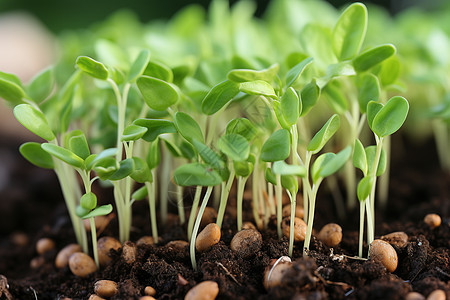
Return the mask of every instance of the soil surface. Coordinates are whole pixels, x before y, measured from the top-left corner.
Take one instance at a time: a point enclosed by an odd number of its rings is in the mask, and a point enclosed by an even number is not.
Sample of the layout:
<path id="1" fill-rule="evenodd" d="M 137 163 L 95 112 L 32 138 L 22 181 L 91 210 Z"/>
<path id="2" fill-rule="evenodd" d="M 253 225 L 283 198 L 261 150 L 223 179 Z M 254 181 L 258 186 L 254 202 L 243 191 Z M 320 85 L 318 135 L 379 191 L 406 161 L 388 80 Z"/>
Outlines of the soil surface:
<path id="1" fill-rule="evenodd" d="M 0 275 L 0 299 L 88 299 L 94 292 L 94 283 L 102 278 L 118 282 L 119 294 L 109 299 L 140 299 L 146 286 L 152 286 L 156 291 L 156 299 L 182 299 L 195 284 L 207 280 L 217 281 L 219 288 L 217 299 L 402 299 L 411 291 L 419 292 L 426 297 L 436 289 L 444 290 L 450 300 L 450 174 L 440 171 L 432 141 L 419 145 L 409 145 L 399 137 L 394 142 L 394 149 L 410 149 L 404 152 L 393 153 L 388 209 L 376 213 L 376 238 L 395 231 L 404 231 L 408 236 L 408 243 L 402 248 L 396 248 L 399 260 L 398 268 L 392 274 L 376 261 L 355 259 L 358 249 L 359 208 L 348 211 L 342 220 L 335 213 L 334 202 L 325 184 L 318 197 L 314 227 L 318 231 L 325 223 L 335 222 L 343 227 L 343 241 L 332 250 L 313 236 L 310 257 L 302 257 L 303 241 L 294 244 L 293 266 L 285 273 L 280 285 L 267 291 L 263 285 L 264 271 L 272 259 L 276 259 L 288 253 L 288 238 L 277 239 L 274 218 L 266 230 L 261 231 L 263 242 L 261 249 L 245 259 L 230 249 L 230 242 L 236 231 L 234 194 L 230 199 L 220 242 L 204 253 L 197 253 L 198 271 L 192 271 L 188 247 L 175 247 L 170 241 L 187 239 L 185 226 L 181 226 L 176 215 L 171 215 L 166 225 L 159 224 L 161 239 L 158 245 L 137 245 L 136 261 L 131 265 L 123 259 L 122 249 L 110 253 L 113 260 L 109 265 L 86 278 L 76 277 L 68 268 L 58 269 L 53 265 L 57 252 L 75 239 L 56 178 L 52 171 L 38 169 L 30 165 L 19 156 L 16 145 L 0 145 L 0 196 Z M 134 243 L 142 236 L 151 234 L 147 202 L 135 202 L 131 239 Z M 40 257 L 36 252 L 35 243 L 42 237 L 54 239 L 56 248 Z M 422 221 L 427 213 L 438 213 L 442 218 L 442 225 L 432 230 Z M 114 218 L 99 236 L 118 236 L 117 222 Z M 99 197 L 100 204 L 111 202 L 111 191 L 107 191 Z M 250 199 L 245 199 L 244 206 L 250 207 Z M 249 213 L 244 221 L 254 221 Z M 190 200 L 186 196 L 187 208 Z M 174 205 L 171 210 L 176 213 Z"/>

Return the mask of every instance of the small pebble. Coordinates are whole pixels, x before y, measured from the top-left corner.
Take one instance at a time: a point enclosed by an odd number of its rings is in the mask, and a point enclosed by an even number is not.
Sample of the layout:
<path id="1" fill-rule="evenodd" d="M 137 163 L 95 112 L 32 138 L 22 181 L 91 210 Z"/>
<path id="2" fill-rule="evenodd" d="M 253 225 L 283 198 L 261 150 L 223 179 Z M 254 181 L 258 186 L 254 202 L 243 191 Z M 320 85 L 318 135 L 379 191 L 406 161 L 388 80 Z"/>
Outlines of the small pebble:
<path id="1" fill-rule="evenodd" d="M 122 250 L 122 256 L 125 262 L 129 264 L 131 264 L 135 262 L 136 260 L 136 251 L 137 253 L 136 245 L 132 242 L 128 241 L 124 243 Z"/>
<path id="2" fill-rule="evenodd" d="M 112 249 L 117 250 L 122 246 L 120 242 L 116 239 L 112 237 L 106 236 L 99 239 L 97 244 L 98 252 L 98 257 L 100 266 L 106 266 L 110 261 L 111 263 L 112 259 L 110 256 L 110 250 Z"/>
<path id="3" fill-rule="evenodd" d="M 69 259 L 69 267 L 72 273 L 77 276 L 80 277 L 86 277 L 91 274 L 95 272 L 97 269 L 96 265 L 93 259 L 88 255 L 82 252 L 77 252 L 72 255 Z"/>
<path id="4" fill-rule="evenodd" d="M 43 256 L 39 256 L 34 258 L 30 261 L 30 268 L 33 269 L 37 269 L 43 266 L 45 262 L 45 260 Z"/>
<path id="5" fill-rule="evenodd" d="M 405 300 L 425 300 L 426 298 L 421 294 L 417 292 L 410 292 L 406 295 Z"/>
<path id="6" fill-rule="evenodd" d="M 424 219 L 424 221 L 429 227 L 433 229 L 440 226 L 441 224 L 441 217 L 437 214 L 431 213 L 433 214 L 427 214 Z"/>
<path id="7" fill-rule="evenodd" d="M 386 235 L 382 236 L 381 235 L 381 239 L 399 248 L 403 248 L 407 245 L 408 241 L 408 235 L 404 232 L 393 232 Z"/>
<path id="8" fill-rule="evenodd" d="M 256 226 L 253 223 L 249 222 L 244 222 L 242 226 L 242 230 L 250 229 L 257 230 Z"/>
<path id="9" fill-rule="evenodd" d="M 395 249 L 387 242 L 379 239 L 375 239 L 371 244 L 369 254 L 370 258 L 383 264 L 389 272 L 393 272 L 396 270 L 398 263 L 398 257 Z"/>
<path id="10" fill-rule="evenodd" d="M 234 251 L 236 251 L 240 256 L 244 258 L 248 258 L 252 256 L 261 249 L 262 245 L 262 237 L 260 233 L 256 230 L 250 229 L 245 229 L 247 230 L 242 230 L 236 233 L 233 238 L 230 244 L 230 248 Z"/>
<path id="11" fill-rule="evenodd" d="M 304 208 L 301 206 L 297 205 L 295 209 L 295 217 L 302 219 L 303 219 L 304 215 Z M 282 216 L 285 217 L 290 217 L 291 215 L 291 205 L 289 204 L 287 205 L 285 205 L 282 210 Z"/>
<path id="12" fill-rule="evenodd" d="M 446 295 L 444 291 L 439 289 L 437 289 L 430 293 L 426 299 L 429 300 L 446 300 Z"/>
<path id="13" fill-rule="evenodd" d="M 69 259 L 71 255 L 77 252 L 82 252 L 82 249 L 80 245 L 76 244 L 69 244 L 59 251 L 59 252 L 56 257 L 55 262 L 55 266 L 60 269 L 64 268 L 68 263 Z"/>
<path id="14" fill-rule="evenodd" d="M 330 224 L 327 224 L 322 228 L 317 236 L 317 238 L 323 242 L 323 243 L 329 247 L 335 247 L 341 242 L 342 238 L 342 228 L 338 224 L 332 223 L 328 223 Z"/>
<path id="15" fill-rule="evenodd" d="M 210 223 L 199 233 L 195 242 L 195 246 L 197 251 L 202 252 L 206 251 L 219 242 L 221 237 L 221 232 L 219 226 L 215 223 Z"/>
<path id="16" fill-rule="evenodd" d="M 307 225 L 303 220 L 299 218 L 295 218 L 294 221 L 294 241 L 297 242 L 304 241 L 306 236 Z M 290 234 L 290 217 L 288 217 L 283 219 L 282 224 L 282 229 L 283 235 L 289 238 Z"/>
<path id="17" fill-rule="evenodd" d="M 54 249 L 55 247 L 55 243 L 52 239 L 48 238 L 42 238 L 38 240 L 36 244 L 36 250 L 39 255 L 43 255 L 45 253 Z"/>
<path id="18" fill-rule="evenodd" d="M 144 236 L 140 238 L 136 243 L 137 246 L 144 245 L 153 245 L 155 244 L 154 239 L 152 236 Z"/>
<path id="19" fill-rule="evenodd" d="M 219 288 L 217 282 L 213 281 L 204 281 L 200 283 L 199 283 L 189 290 L 184 299 L 187 300 L 214 300 L 217 296 L 219 292 Z"/>
<path id="20" fill-rule="evenodd" d="M 156 291 L 153 287 L 149 286 L 146 286 L 144 290 L 144 294 L 147 296 L 152 296 L 152 297 L 156 295 Z"/>
<path id="21" fill-rule="evenodd" d="M 189 244 L 187 241 L 181 240 L 173 240 L 175 241 L 171 241 L 166 244 L 166 247 L 174 249 L 176 251 L 185 251 L 188 247 L 189 249 Z"/>
<path id="22" fill-rule="evenodd" d="M 284 256 L 279 259 L 272 259 L 269 265 L 265 268 L 264 275 L 264 280 L 263 284 L 267 291 L 272 288 L 281 284 L 282 278 L 284 274 L 288 269 L 292 267 L 291 258 Z"/>
<path id="23" fill-rule="evenodd" d="M 94 292 L 99 296 L 104 298 L 108 298 L 112 297 L 118 293 L 118 286 L 116 282 L 109 280 L 100 280 L 95 282 L 94 287 Z"/>
<path id="24" fill-rule="evenodd" d="M 87 299 L 90 300 L 105 300 L 105 299 L 95 294 L 91 294 L 89 298 Z"/>

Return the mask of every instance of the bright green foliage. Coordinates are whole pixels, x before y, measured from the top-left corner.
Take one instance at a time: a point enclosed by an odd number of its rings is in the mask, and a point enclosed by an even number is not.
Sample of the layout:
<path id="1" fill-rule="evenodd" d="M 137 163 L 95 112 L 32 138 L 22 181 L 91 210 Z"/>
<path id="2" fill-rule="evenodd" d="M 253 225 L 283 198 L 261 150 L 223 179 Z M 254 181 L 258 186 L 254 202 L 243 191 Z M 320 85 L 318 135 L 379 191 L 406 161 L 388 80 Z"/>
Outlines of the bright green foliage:
<path id="1" fill-rule="evenodd" d="M 218 173 L 214 169 L 207 165 L 198 163 L 189 163 L 191 164 L 186 164 L 179 167 L 175 170 L 173 178 L 176 184 L 183 186 L 212 186 L 220 184 L 222 181 L 222 179 Z"/>
<path id="2" fill-rule="evenodd" d="M 191 143 L 193 143 L 194 138 L 198 141 L 203 142 L 204 140 L 203 134 L 201 129 L 197 122 L 189 115 L 183 112 L 177 112 L 174 116 L 174 122 L 176 127 L 178 131 L 185 139 Z"/>
<path id="3" fill-rule="evenodd" d="M 307 84 L 302 88 L 300 95 L 301 102 L 301 106 L 299 106 L 300 114 L 300 116 L 305 116 L 311 109 L 315 105 L 319 98 L 321 92 L 319 87 L 314 79 L 309 83 Z"/>
<path id="4" fill-rule="evenodd" d="M 0 97 L 8 101 L 14 105 L 15 105 L 19 104 L 24 102 L 22 100 L 26 94 L 21 86 L 20 81 L 15 81 L 14 78 L 11 78 L 10 74 L 0 72 Z"/>
<path id="5" fill-rule="evenodd" d="M 88 144 L 85 135 L 81 133 L 70 137 L 68 144 L 68 149 L 78 156 L 84 160 L 90 155 L 90 152 Z"/>
<path id="6" fill-rule="evenodd" d="M 319 152 L 340 127 L 340 120 L 339 115 L 335 114 L 322 126 L 322 127 L 315 135 L 311 140 L 308 145 L 307 150 L 315 154 Z"/>
<path id="7" fill-rule="evenodd" d="M 301 75 L 307 66 L 313 61 L 313 57 L 309 57 L 300 62 L 289 70 L 287 73 L 286 78 L 286 83 L 287 87 L 288 87 L 292 86 L 295 82 Z"/>
<path id="8" fill-rule="evenodd" d="M 234 98 L 239 92 L 239 84 L 233 81 L 226 80 L 218 84 L 211 89 L 202 102 L 202 112 L 208 115 L 215 114 L 217 112 Z"/>
<path id="9" fill-rule="evenodd" d="M 86 210 L 90 210 L 94 209 L 97 205 L 97 198 L 95 194 L 91 192 L 88 192 L 81 197 L 80 202 L 81 207 Z"/>
<path id="10" fill-rule="evenodd" d="M 14 109 L 14 115 L 19 122 L 29 130 L 45 140 L 50 141 L 54 140 L 55 136 L 49 125 L 47 120 L 43 113 L 39 111 L 35 108 L 28 104 L 18 104 Z"/>
<path id="11" fill-rule="evenodd" d="M 297 94 L 291 86 L 282 97 L 280 97 L 281 110 L 282 116 L 283 114 L 284 119 L 288 126 L 291 126 L 297 123 L 300 114 L 302 109 L 300 100 Z"/>
<path id="12" fill-rule="evenodd" d="M 273 88 L 268 82 L 260 80 L 257 80 L 253 81 L 243 82 L 239 84 L 239 90 L 250 95 L 259 95 L 268 97 L 273 98 L 277 98 L 277 96 Z"/>
<path id="13" fill-rule="evenodd" d="M 220 150 L 230 158 L 234 161 L 245 161 L 250 153 L 250 147 L 248 142 L 242 135 L 232 133 L 221 136 L 217 144 Z"/>
<path id="14" fill-rule="evenodd" d="M 268 68 L 261 70 L 239 69 L 231 70 L 227 75 L 227 79 L 238 83 L 259 80 L 265 81 L 269 83 L 273 81 L 277 74 L 279 70 L 279 64 L 274 64 Z"/>
<path id="15" fill-rule="evenodd" d="M 175 127 L 174 123 L 168 120 L 160 119 L 137 119 L 132 123 L 138 126 L 147 128 L 146 132 L 143 134 L 142 139 L 148 142 L 153 142 L 160 134 L 169 133 L 176 133 L 177 131 L 176 127 Z"/>
<path id="16" fill-rule="evenodd" d="M 247 139 L 248 142 L 252 141 L 255 137 L 257 133 L 257 131 L 255 127 L 248 119 L 244 118 L 238 118 L 231 120 L 227 125 L 226 130 L 226 134 L 232 134 L 230 133 L 238 134 L 242 136 Z"/>
<path id="17" fill-rule="evenodd" d="M 133 124 L 131 124 L 124 129 L 121 140 L 124 141 L 134 141 L 139 139 L 145 135 L 148 130 L 148 128 Z"/>
<path id="18" fill-rule="evenodd" d="M 146 68 L 150 60 L 150 51 L 146 49 L 145 49 L 140 52 L 138 56 L 131 66 L 130 69 L 128 77 L 128 82 L 135 82 L 139 76 L 141 76 Z"/>
<path id="19" fill-rule="evenodd" d="M 380 137 L 388 136 L 396 132 L 403 124 L 406 119 L 409 109 L 409 105 L 408 101 L 404 98 L 400 96 L 394 96 L 377 112 L 374 117 L 372 113 L 373 119 L 370 125 L 372 131 Z"/>
<path id="20" fill-rule="evenodd" d="M 55 157 L 76 168 L 83 169 L 85 165 L 84 164 L 84 160 L 80 157 L 71 151 L 67 149 L 53 144 L 47 143 L 43 143 L 41 146 L 43 150 L 47 152 L 51 155 Z"/>
<path id="21" fill-rule="evenodd" d="M 278 161 L 274 162 L 272 167 L 272 171 L 274 174 L 283 175 L 293 175 L 301 177 L 303 177 L 306 175 L 306 171 L 305 167 L 298 165 L 290 165 L 286 163 L 283 161 Z"/>
<path id="22" fill-rule="evenodd" d="M 374 179 L 372 176 L 368 176 L 363 178 L 362 178 L 357 187 L 357 195 L 358 199 L 360 202 L 365 201 L 369 196 L 373 187 Z"/>
<path id="23" fill-rule="evenodd" d="M 366 71 L 373 67 L 392 56 L 396 53 L 396 48 L 390 44 L 382 45 L 370 49 L 362 53 L 353 59 L 352 63 L 354 67 L 357 72 L 361 72 Z"/>
<path id="24" fill-rule="evenodd" d="M 54 87 L 55 82 L 54 71 L 51 67 L 38 74 L 32 79 L 27 88 L 27 93 L 30 98 L 36 103 L 40 103 L 49 97 Z"/>
<path id="25" fill-rule="evenodd" d="M 151 182 L 153 181 L 153 177 L 151 172 L 146 162 L 142 159 L 138 157 L 131 157 L 134 162 L 134 170 L 130 175 L 130 177 L 134 180 L 139 183 Z"/>
<path id="26" fill-rule="evenodd" d="M 135 168 L 134 160 L 132 158 L 128 158 L 119 162 L 119 168 L 112 174 L 108 177 L 108 179 L 114 181 L 123 179 L 130 175 L 134 172 Z"/>
<path id="27" fill-rule="evenodd" d="M 273 162 L 286 159 L 290 153 L 290 149 L 289 132 L 285 129 L 281 129 L 276 131 L 267 139 L 262 147 L 261 152 L 261 160 L 268 162 Z"/>
<path id="28" fill-rule="evenodd" d="M 54 169 L 54 164 L 51 155 L 42 149 L 40 143 L 32 142 L 28 142 L 21 145 L 19 149 L 20 153 L 30 162 L 35 165 L 42 168 L 50 169 Z"/>
<path id="29" fill-rule="evenodd" d="M 76 65 L 85 73 L 97 79 L 106 80 L 110 74 L 104 64 L 86 56 L 79 56 L 76 61 Z"/>
<path id="30" fill-rule="evenodd" d="M 380 86 L 379 81 L 375 75 L 367 73 L 360 76 L 357 81 L 358 91 L 358 101 L 361 113 L 365 113 L 367 108 L 367 104 L 371 101 L 378 101 L 380 94 Z"/>
<path id="31" fill-rule="evenodd" d="M 84 219 L 92 218 L 94 217 L 107 215 L 112 212 L 113 208 L 111 204 L 106 204 L 108 205 L 103 205 L 96 208 L 87 214 L 81 217 Z"/>
<path id="32" fill-rule="evenodd" d="M 177 88 L 173 85 L 167 82 L 157 78 L 146 76 L 140 76 L 137 80 L 137 85 L 140 90 L 145 101 L 149 107 L 157 111 L 163 111 L 179 101 L 179 94 Z"/>

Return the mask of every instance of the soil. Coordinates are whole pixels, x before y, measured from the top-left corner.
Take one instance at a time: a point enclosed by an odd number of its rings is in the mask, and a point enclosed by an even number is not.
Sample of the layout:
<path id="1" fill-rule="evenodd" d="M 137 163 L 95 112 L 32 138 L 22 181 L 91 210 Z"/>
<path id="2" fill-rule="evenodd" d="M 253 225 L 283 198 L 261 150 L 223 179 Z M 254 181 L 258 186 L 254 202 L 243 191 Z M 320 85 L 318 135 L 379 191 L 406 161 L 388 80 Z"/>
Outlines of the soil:
<path id="1" fill-rule="evenodd" d="M 343 239 L 339 246 L 330 249 L 313 236 L 310 257 L 302 257 L 302 242 L 295 244 L 292 268 L 284 275 L 281 285 L 268 291 L 263 286 L 264 269 L 269 265 L 270 260 L 288 254 L 288 239 L 277 239 L 274 219 L 262 233 L 263 243 L 261 250 L 244 259 L 230 249 L 230 242 L 236 230 L 232 198 L 224 222 L 221 241 L 205 253 L 197 253 L 198 271 L 192 271 L 188 248 L 175 248 L 167 243 L 174 240 L 187 240 L 185 227 L 179 225 L 178 217 L 172 214 L 166 226 L 160 224 L 161 240 L 157 246 L 147 245 L 137 246 L 136 263 L 129 264 L 121 257 L 121 249 L 110 252 L 113 260 L 108 266 L 85 278 L 75 277 L 67 267 L 59 270 L 53 265 L 57 251 L 75 240 L 57 181 L 52 171 L 39 169 L 31 166 L 18 155 L 17 145 L 1 145 L 0 194 L 0 272 L 5 278 L 0 277 L 0 299 L 88 299 L 94 292 L 94 282 L 101 279 L 113 280 L 119 284 L 119 293 L 110 299 L 137 299 L 144 294 L 144 287 L 149 286 L 155 287 L 157 299 L 182 299 L 190 288 L 201 281 L 210 280 L 216 281 L 220 287 L 217 299 L 403 299 L 408 292 L 415 291 L 427 296 L 436 289 L 444 290 L 450 300 L 450 174 L 440 171 L 432 141 L 419 145 L 411 145 L 400 136 L 394 139 L 394 149 L 409 149 L 403 152 L 394 153 L 392 167 L 388 210 L 376 213 L 376 237 L 396 231 L 405 231 L 410 239 L 404 248 L 396 248 L 400 263 L 394 273 L 390 273 L 380 264 L 371 260 L 360 260 L 352 258 L 357 254 L 358 240 L 359 212 L 357 208 L 347 212 L 345 219 L 341 220 L 335 214 L 334 203 L 325 184 L 318 198 L 315 223 L 316 231 L 329 222 L 339 223 L 343 229 Z M 145 201 L 135 203 L 131 240 L 135 241 L 142 236 L 151 234 L 148 207 Z M 55 241 L 56 249 L 39 258 L 34 246 L 37 240 L 47 236 Z M 442 218 L 442 225 L 432 230 L 422 221 L 426 213 L 438 213 Z M 117 236 L 117 223 L 114 219 L 99 236 Z M 107 191 L 99 197 L 101 203 L 111 201 L 111 191 Z M 253 221 L 250 213 L 244 221 Z M 30 262 L 38 266 L 32 269 Z M 175 214 L 176 207 L 170 207 Z M 250 202 L 243 203 L 248 207 Z"/>

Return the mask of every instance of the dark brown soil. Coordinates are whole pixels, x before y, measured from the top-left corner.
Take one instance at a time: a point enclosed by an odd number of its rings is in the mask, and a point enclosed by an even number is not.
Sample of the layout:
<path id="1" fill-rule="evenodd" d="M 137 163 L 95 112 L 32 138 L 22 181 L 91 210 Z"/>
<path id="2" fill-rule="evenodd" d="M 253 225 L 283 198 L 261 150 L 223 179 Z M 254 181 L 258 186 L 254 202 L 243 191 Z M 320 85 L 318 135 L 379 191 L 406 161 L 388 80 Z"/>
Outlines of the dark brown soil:
<path id="1" fill-rule="evenodd" d="M 198 271 L 194 272 L 191 267 L 188 248 L 176 249 L 165 244 L 173 240 L 187 240 L 185 227 L 179 225 L 177 216 L 173 216 L 165 227 L 160 225 L 162 239 L 158 246 L 139 245 L 135 264 L 128 264 L 121 258 L 121 250 L 110 253 L 114 260 L 105 268 L 84 279 L 74 276 L 67 267 L 58 271 L 53 263 L 58 250 L 75 240 L 56 179 L 52 172 L 32 167 L 16 154 L 17 150 L 3 146 L 1 174 L 4 185 L 0 191 L 0 273 L 7 278 L 9 285 L 7 290 L 0 285 L 0 299 L 62 299 L 66 297 L 74 299 L 87 299 L 94 291 L 94 282 L 101 279 L 113 280 L 119 284 L 119 294 L 110 299 L 140 299 L 146 286 L 155 287 L 157 299 L 182 299 L 189 289 L 197 283 L 206 280 L 217 281 L 220 290 L 217 299 L 403 299 L 408 292 L 417 291 L 425 296 L 437 289 L 443 289 L 450 298 L 450 221 L 449 217 L 450 195 L 450 175 L 440 170 L 436 160 L 433 142 L 418 146 L 408 145 L 410 150 L 395 156 L 392 167 L 389 204 L 387 211 L 377 211 L 376 237 L 395 231 L 405 231 L 409 237 L 409 242 L 404 248 L 398 249 L 399 263 L 397 270 L 391 274 L 382 265 L 371 260 L 358 260 L 351 257 L 357 254 L 359 214 L 358 210 L 348 212 L 344 221 L 335 216 L 334 203 L 325 187 L 319 195 L 316 212 L 315 229 L 319 229 L 326 223 L 335 222 L 343 226 L 343 242 L 332 250 L 313 237 L 310 257 L 301 257 L 303 243 L 295 243 L 293 259 L 294 264 L 284 277 L 281 285 L 266 292 L 263 285 L 263 273 L 270 260 L 287 254 L 288 242 L 286 238 L 277 240 L 274 222 L 262 232 L 263 244 L 260 251 L 245 259 L 230 249 L 230 242 L 236 229 L 233 213 L 226 214 L 221 241 L 207 252 L 197 255 Z M 138 202 L 134 206 L 132 241 L 151 233 L 146 202 Z M 30 261 L 38 256 L 34 248 L 35 242 L 42 237 L 53 238 L 57 248 L 44 255 L 40 268 L 30 269 Z M 423 221 L 424 216 L 432 212 L 442 216 L 442 226 L 432 230 Z M 101 235 L 117 236 L 117 224 L 114 219 Z M 104 202 L 110 201 L 110 193 L 106 192 L 100 200 Z M 19 240 L 25 235 L 27 242 Z M 232 198 L 230 212 L 234 209 Z M 246 220 L 252 221 L 250 214 Z"/>

